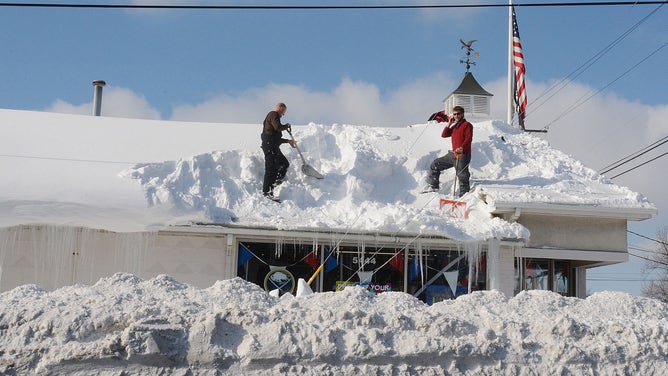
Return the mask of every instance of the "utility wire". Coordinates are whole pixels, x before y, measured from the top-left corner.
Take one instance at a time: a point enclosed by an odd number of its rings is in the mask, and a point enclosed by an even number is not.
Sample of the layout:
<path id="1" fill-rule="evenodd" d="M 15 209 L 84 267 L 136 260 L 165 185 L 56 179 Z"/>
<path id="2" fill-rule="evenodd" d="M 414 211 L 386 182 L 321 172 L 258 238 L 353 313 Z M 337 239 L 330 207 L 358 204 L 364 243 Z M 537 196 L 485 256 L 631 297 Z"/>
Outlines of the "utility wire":
<path id="1" fill-rule="evenodd" d="M 587 102 L 592 98 L 597 95 L 603 91 L 637 67 L 665 47 L 668 43 L 667 41 L 628 69 L 604 86 L 582 100 L 587 94 L 584 95 L 580 98 L 572 105 L 566 109 L 559 115 L 553 120 L 548 123 L 543 129 L 547 129 L 553 124 Z"/>
<path id="2" fill-rule="evenodd" d="M 630 250 L 642 252 L 650 254 L 659 255 L 664 255 L 663 253 L 655 251 L 648 250 L 630 245 L 626 247 Z"/>
<path id="3" fill-rule="evenodd" d="M 363 9 L 431 9 L 454 8 L 488 8 L 509 7 L 511 4 L 451 4 L 429 5 L 160 5 L 138 4 L 92 4 L 70 3 L 29 3 L 1 2 L 0 7 L 31 7 L 54 8 L 88 8 L 111 9 L 155 9 L 218 10 L 330 10 Z M 522 7 L 567 7 L 590 6 L 610 6 L 666 4 L 668 1 L 638 1 L 564 2 L 534 3 L 521 4 Z"/>
<path id="4" fill-rule="evenodd" d="M 50 157 L 24 155 L 4 154 L 0 154 L 0 157 L 11 158 L 33 159 L 44 160 L 64 161 L 71 162 L 95 163 L 106 164 L 115 164 L 134 165 L 138 162 L 120 161 L 96 160 L 80 159 L 72 158 Z"/>
<path id="5" fill-rule="evenodd" d="M 668 142 L 668 136 L 666 136 L 661 139 L 643 148 L 610 164 L 602 168 L 599 172 L 600 174 L 604 174 L 614 169 L 618 168 L 627 163 L 666 143 Z"/>
<path id="6" fill-rule="evenodd" d="M 668 155 L 668 152 L 666 152 L 662 154 L 643 163 L 629 169 L 625 171 L 614 176 L 610 177 L 610 179 L 613 179 L 632 171 L 649 163 L 666 155 Z"/>
<path id="7" fill-rule="evenodd" d="M 533 105 L 529 105 L 530 112 L 533 113 L 542 106 L 563 89 L 569 85 L 573 80 L 583 73 L 606 54 L 619 44 L 624 39 L 637 29 L 640 25 L 644 23 L 665 4 L 661 4 L 643 18 L 637 22 L 609 44 L 565 77 L 547 89 L 534 99 Z M 554 91 L 551 95 L 541 102 L 540 99 L 552 91 Z"/>
<path id="8" fill-rule="evenodd" d="M 665 266 L 668 266 L 668 263 L 655 260 L 645 257 L 634 254 L 630 252 L 629 251 L 629 255 L 633 256 L 640 259 L 654 263 Z"/>
<path id="9" fill-rule="evenodd" d="M 643 235 L 632 231 L 631 230 L 627 230 L 627 232 L 637 236 L 643 238 L 647 239 L 662 245 L 668 246 L 668 243 Z"/>

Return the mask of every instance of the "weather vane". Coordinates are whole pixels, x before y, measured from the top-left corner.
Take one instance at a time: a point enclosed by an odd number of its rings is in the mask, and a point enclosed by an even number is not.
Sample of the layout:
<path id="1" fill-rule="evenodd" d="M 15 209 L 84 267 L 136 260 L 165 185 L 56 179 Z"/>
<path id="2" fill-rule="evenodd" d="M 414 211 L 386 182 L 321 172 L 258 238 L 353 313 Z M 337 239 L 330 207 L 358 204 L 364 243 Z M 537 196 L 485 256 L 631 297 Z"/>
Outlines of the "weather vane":
<path id="1" fill-rule="evenodd" d="M 465 42 L 461 39 L 460 38 L 461 48 L 466 50 L 466 56 L 465 60 L 460 60 L 460 63 L 465 64 L 466 64 L 466 71 L 469 72 L 471 65 L 476 65 L 476 63 L 475 62 L 471 60 L 471 52 L 475 50 L 471 47 L 473 43 L 477 41 L 478 40 L 470 40 L 467 42 Z M 479 57 L 479 53 L 478 52 L 474 52 L 473 54 L 473 58 L 475 58 Z"/>

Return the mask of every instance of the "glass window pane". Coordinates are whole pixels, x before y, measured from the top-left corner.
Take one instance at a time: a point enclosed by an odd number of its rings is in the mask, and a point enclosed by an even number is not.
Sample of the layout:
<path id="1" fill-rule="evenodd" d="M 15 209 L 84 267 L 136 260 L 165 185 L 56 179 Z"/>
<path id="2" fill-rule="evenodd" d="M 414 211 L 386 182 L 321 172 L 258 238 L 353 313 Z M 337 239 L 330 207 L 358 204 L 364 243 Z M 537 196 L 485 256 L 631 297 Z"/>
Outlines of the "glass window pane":
<path id="1" fill-rule="evenodd" d="M 555 261 L 554 266 L 555 264 L 553 282 L 554 285 L 552 290 L 564 296 L 568 296 L 569 288 L 569 280 L 570 262 L 566 261 Z"/>
<path id="2" fill-rule="evenodd" d="M 525 289 L 530 290 L 550 290 L 549 281 L 549 260 L 539 259 L 526 259 L 524 278 Z"/>

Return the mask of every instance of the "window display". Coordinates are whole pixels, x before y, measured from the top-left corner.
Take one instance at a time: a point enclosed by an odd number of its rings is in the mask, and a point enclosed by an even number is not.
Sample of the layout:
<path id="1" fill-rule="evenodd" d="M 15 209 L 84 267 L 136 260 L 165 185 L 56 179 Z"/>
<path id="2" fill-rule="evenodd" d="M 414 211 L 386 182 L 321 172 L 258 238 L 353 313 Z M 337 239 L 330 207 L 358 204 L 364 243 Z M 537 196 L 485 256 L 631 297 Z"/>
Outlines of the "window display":
<path id="1" fill-rule="evenodd" d="M 515 258 L 515 295 L 523 290 L 546 290 L 553 291 L 565 296 L 573 296 L 573 287 L 570 278 L 571 262 L 566 260 L 557 260 L 530 258 Z M 517 266 L 522 264 L 522 268 Z"/>
<path id="2" fill-rule="evenodd" d="M 293 293 L 298 279 L 308 280 L 324 260 L 323 270 L 311 285 L 313 291 L 339 291 L 350 285 L 361 285 L 376 294 L 393 291 L 407 292 L 430 304 L 462 295 L 470 291 L 486 289 L 486 259 L 483 252 L 471 266 L 466 252 L 457 249 L 445 250 L 424 249 L 419 245 L 407 251 L 405 247 L 375 245 L 369 246 L 361 242 L 355 245 L 341 245 L 337 248 L 331 245 L 321 245 L 308 243 L 282 244 L 240 241 L 238 253 L 238 276 L 261 286 L 268 291 L 278 289 L 280 293 Z"/>

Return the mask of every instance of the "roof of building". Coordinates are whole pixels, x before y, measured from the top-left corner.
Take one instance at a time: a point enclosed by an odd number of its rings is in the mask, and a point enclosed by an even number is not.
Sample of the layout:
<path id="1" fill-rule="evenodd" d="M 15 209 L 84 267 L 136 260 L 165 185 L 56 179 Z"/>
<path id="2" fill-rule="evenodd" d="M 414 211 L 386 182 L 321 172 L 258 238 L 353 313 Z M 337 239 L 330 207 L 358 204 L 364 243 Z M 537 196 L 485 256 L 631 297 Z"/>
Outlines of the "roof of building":
<path id="1" fill-rule="evenodd" d="M 490 96 L 494 95 L 485 90 L 477 81 L 471 72 L 467 71 L 464 76 L 460 84 L 448 97 L 457 94 L 471 95 Z"/>
<path id="2" fill-rule="evenodd" d="M 468 219 L 455 218 L 440 208 L 439 199 L 452 197 L 453 171 L 442 173 L 440 194 L 421 194 L 431 161 L 450 149 L 450 140 L 440 138 L 441 124 L 421 124 L 400 128 L 310 124 L 292 127 L 306 162 L 325 175 L 322 181 L 303 175 L 299 168 L 303 163 L 298 154 L 286 144 L 282 147 L 291 164 L 286 181 L 279 190 L 282 204 L 269 201 L 260 195 L 264 166 L 259 136 L 261 126 L 257 124 L 214 124 L 111 118 L 24 111 L 0 110 L 1 148 L 0 166 L 5 176 L 0 182 L 0 227 L 28 224 L 52 224 L 81 226 L 119 231 L 160 230 L 174 225 L 201 224 L 233 224 L 247 227 L 344 232 L 422 234 L 433 234 L 461 241 L 478 241 L 492 238 L 523 239 L 530 235 L 519 223 L 509 223 L 491 215 L 515 206 L 530 207 L 534 210 L 577 209 L 578 215 L 602 213 L 630 219 L 643 219 L 657 211 L 644 196 L 611 182 L 572 158 L 550 147 L 545 141 L 496 121 L 474 123 L 473 159 L 471 166 L 473 190 L 462 198 L 468 204 Z"/>

